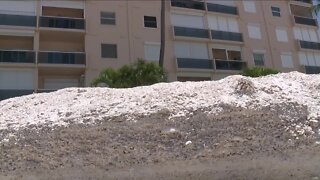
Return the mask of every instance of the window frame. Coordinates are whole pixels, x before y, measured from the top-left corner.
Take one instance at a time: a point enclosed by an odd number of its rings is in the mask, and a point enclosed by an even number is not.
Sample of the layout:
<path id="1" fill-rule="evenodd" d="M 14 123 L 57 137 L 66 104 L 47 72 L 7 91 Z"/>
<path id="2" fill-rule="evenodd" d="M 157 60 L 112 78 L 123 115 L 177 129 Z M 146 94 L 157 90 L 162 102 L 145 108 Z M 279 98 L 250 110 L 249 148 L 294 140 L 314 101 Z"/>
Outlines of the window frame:
<path id="1" fill-rule="evenodd" d="M 265 53 L 261 52 L 253 52 L 252 57 L 253 55 L 253 61 L 255 66 L 265 66 Z M 255 58 L 255 55 L 262 55 L 262 64 L 255 63 L 257 62 Z"/>
<path id="2" fill-rule="evenodd" d="M 213 55 L 213 59 L 216 60 L 232 61 L 243 61 L 242 55 L 243 57 L 243 55 L 241 50 L 224 49 L 222 48 L 212 48 L 212 50 L 211 50 Z M 220 59 L 214 58 L 214 50 L 223 50 L 225 54 L 226 59 Z M 229 51 L 232 52 L 239 52 L 241 57 L 239 58 L 241 59 L 234 60 L 229 58 Z"/>
<path id="3" fill-rule="evenodd" d="M 101 43 L 101 58 L 116 59 L 118 58 L 118 48 L 117 44 L 105 43 Z M 115 54 L 114 52 L 115 56 L 104 56 L 105 54 L 104 55 L 103 51 L 104 45 L 106 49 L 106 46 L 114 46 L 111 48 L 115 48 Z"/>
<path id="4" fill-rule="evenodd" d="M 294 67 L 293 57 L 291 52 L 281 52 L 280 57 L 282 67 L 288 69 L 293 69 Z M 289 57 L 290 57 L 290 66 L 288 67 L 289 66 L 284 66 L 283 60 L 286 60 L 282 58 L 286 56 Z"/>
<path id="5" fill-rule="evenodd" d="M 116 19 L 116 13 L 114 12 L 100 11 L 100 24 L 103 25 L 115 25 L 117 24 Z M 103 17 L 103 13 L 110 14 L 111 14 L 115 17 Z M 110 24 L 106 23 L 101 22 L 104 20 L 112 21 L 115 23 L 108 23 Z"/>
<path id="6" fill-rule="evenodd" d="M 158 27 L 158 21 L 156 16 L 152 16 L 144 15 L 143 18 L 143 22 L 144 28 L 157 29 Z M 155 25 L 155 27 L 150 27 L 152 26 L 148 27 L 150 26 L 146 26 L 146 23 L 156 24 Z M 146 17 L 149 18 L 155 18 L 155 22 L 150 20 L 148 20 L 146 21 Z"/>
<path id="7" fill-rule="evenodd" d="M 278 42 L 287 43 L 289 42 L 288 32 L 286 28 L 282 27 L 277 27 L 275 28 L 276 38 Z M 285 33 L 285 39 L 282 40 L 281 37 L 283 36 L 278 36 L 280 32 L 281 31 Z"/>
<path id="8" fill-rule="evenodd" d="M 280 8 L 275 6 L 271 6 L 271 11 L 273 16 L 276 17 L 281 17 L 281 9 Z"/>
<path id="9" fill-rule="evenodd" d="M 260 24 L 252 23 L 248 23 L 250 24 L 247 24 L 248 37 L 251 39 L 258 40 L 262 40 L 263 38 L 262 29 Z M 259 31 L 259 37 L 254 37 L 253 38 L 252 33 L 250 33 L 250 30 L 251 26 L 253 28 L 257 28 Z"/>

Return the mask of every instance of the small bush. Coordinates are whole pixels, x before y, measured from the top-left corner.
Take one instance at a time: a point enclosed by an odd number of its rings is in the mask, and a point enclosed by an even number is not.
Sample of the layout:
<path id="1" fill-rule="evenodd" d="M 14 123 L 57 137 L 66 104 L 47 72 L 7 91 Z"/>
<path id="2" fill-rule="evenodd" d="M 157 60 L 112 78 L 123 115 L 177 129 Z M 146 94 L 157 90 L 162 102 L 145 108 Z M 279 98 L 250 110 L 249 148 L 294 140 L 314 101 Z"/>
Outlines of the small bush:
<path id="1" fill-rule="evenodd" d="M 251 68 L 247 68 L 243 70 L 242 74 L 243 76 L 256 77 L 264 76 L 272 74 L 277 74 L 281 71 L 279 71 L 275 69 L 260 67 L 253 67 Z"/>
<path id="2" fill-rule="evenodd" d="M 107 85 L 108 87 L 115 88 L 129 88 L 138 86 L 151 85 L 157 83 L 166 81 L 166 76 L 164 70 L 159 65 L 152 62 L 146 62 L 143 60 L 139 59 L 137 62 L 131 65 L 126 65 L 117 70 L 111 69 L 113 68 L 108 68 L 102 71 L 97 79 L 95 79 L 92 83 L 93 86 L 97 86 L 102 83 Z"/>

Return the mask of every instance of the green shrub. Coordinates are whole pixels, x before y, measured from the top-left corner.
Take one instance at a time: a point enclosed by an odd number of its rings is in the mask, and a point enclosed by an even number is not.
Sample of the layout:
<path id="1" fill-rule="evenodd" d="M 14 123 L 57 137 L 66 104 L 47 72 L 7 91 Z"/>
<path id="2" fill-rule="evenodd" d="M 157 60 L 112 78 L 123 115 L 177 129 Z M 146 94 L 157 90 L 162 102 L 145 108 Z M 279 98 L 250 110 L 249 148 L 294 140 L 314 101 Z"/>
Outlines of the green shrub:
<path id="1" fill-rule="evenodd" d="M 115 88 L 129 88 L 138 86 L 151 85 L 157 83 L 166 81 L 166 76 L 164 70 L 159 65 L 152 62 L 146 62 L 143 60 L 139 59 L 138 61 L 131 65 L 127 65 L 123 66 L 117 70 L 111 69 L 113 68 L 108 68 L 102 71 L 97 79 L 95 79 L 92 83 L 93 86 L 97 86 L 102 83 L 107 85 L 108 87 Z"/>
<path id="2" fill-rule="evenodd" d="M 260 67 L 254 67 L 250 68 L 247 68 L 243 70 L 242 74 L 243 76 L 256 77 L 264 76 L 272 74 L 276 74 L 280 72 L 281 71 L 279 71 L 275 69 Z"/>

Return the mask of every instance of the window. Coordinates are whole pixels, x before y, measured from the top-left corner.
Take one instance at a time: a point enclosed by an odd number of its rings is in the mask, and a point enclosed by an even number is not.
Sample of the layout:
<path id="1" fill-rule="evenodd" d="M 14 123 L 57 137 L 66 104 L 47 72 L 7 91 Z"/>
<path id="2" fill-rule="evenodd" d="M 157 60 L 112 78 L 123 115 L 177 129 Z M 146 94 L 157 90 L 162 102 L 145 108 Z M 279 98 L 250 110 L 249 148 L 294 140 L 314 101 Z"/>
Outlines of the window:
<path id="1" fill-rule="evenodd" d="M 179 58 L 187 58 L 204 59 L 208 59 L 209 57 L 208 52 L 208 48 L 206 43 L 187 42 L 175 42 L 174 44 L 174 48 L 175 56 Z"/>
<path id="2" fill-rule="evenodd" d="M 255 39 L 261 39 L 262 37 L 261 38 L 261 33 L 260 26 L 258 25 L 248 25 L 248 29 L 249 37 Z"/>
<path id="3" fill-rule="evenodd" d="M 160 56 L 160 43 L 145 43 L 144 48 L 145 56 L 145 60 L 156 61 L 158 61 Z"/>
<path id="4" fill-rule="evenodd" d="M 101 24 L 113 25 L 117 24 L 116 23 L 115 13 L 111 12 L 102 12 L 100 13 L 101 19 Z"/>
<path id="5" fill-rule="evenodd" d="M 213 48 L 212 51 L 214 59 L 219 60 L 231 60 L 240 61 L 242 60 L 241 56 L 241 52 L 239 51 L 233 50 L 221 49 L 217 49 Z"/>
<path id="6" fill-rule="evenodd" d="M 281 16 L 280 9 L 281 8 L 275 7 L 272 6 L 271 8 L 272 14 L 273 16 L 280 17 Z"/>
<path id="7" fill-rule="evenodd" d="M 239 26 L 236 18 L 229 17 L 225 17 L 213 15 L 209 15 L 211 16 L 208 16 L 208 25 L 210 29 L 223 31 L 234 32 L 240 32 L 239 30 Z"/>
<path id="8" fill-rule="evenodd" d="M 153 28 L 157 28 L 157 22 L 156 17 L 152 16 L 144 16 L 144 27 Z"/>
<path id="9" fill-rule="evenodd" d="M 291 53 L 282 53 L 281 56 L 282 66 L 285 68 L 293 68 L 294 66 L 293 67 L 293 62 Z"/>
<path id="10" fill-rule="evenodd" d="M 295 39 L 301 40 L 314 42 L 318 42 L 318 38 L 317 31 L 313 29 L 297 27 L 294 27 L 294 33 Z"/>
<path id="11" fill-rule="evenodd" d="M 288 42 L 288 40 L 287 31 L 285 29 L 277 28 L 276 29 L 276 36 L 278 41 L 281 42 Z"/>
<path id="12" fill-rule="evenodd" d="M 236 51 L 228 50 L 228 59 L 231 60 L 241 60 L 241 55 L 240 51 Z"/>
<path id="13" fill-rule="evenodd" d="M 101 44 L 101 57 L 104 58 L 117 58 L 117 45 L 115 44 Z"/>
<path id="14" fill-rule="evenodd" d="M 252 13 L 256 13 L 256 11 L 255 2 L 253 1 L 244 0 L 243 2 L 244 8 L 245 11 L 248 12 Z"/>
<path id="15" fill-rule="evenodd" d="M 299 57 L 300 63 L 301 65 L 312 66 L 320 66 L 320 53 L 312 52 L 299 52 Z"/>
<path id="16" fill-rule="evenodd" d="M 253 57 L 255 66 L 264 66 L 264 54 L 262 53 L 253 53 Z"/>
<path id="17" fill-rule="evenodd" d="M 172 13 L 171 18 L 172 25 L 177 26 L 183 27 L 198 28 L 203 28 L 205 27 L 204 22 L 203 16 L 187 15 L 177 14 L 173 14 Z"/>

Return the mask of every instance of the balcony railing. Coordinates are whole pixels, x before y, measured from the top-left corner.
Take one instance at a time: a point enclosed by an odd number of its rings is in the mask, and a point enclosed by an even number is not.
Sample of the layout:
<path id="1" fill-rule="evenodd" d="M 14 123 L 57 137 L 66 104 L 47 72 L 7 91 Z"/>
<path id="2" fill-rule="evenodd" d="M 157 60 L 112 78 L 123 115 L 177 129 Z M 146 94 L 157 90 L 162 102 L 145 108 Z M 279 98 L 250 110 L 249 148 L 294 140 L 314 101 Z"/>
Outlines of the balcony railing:
<path id="1" fill-rule="evenodd" d="M 307 49 L 316 50 L 320 50 L 320 43 L 315 42 L 305 41 L 299 40 L 299 42 L 300 48 Z"/>
<path id="2" fill-rule="evenodd" d="M 320 67 L 318 66 L 304 66 L 305 70 L 305 73 L 308 74 L 320 74 Z"/>
<path id="3" fill-rule="evenodd" d="M 312 0 L 293 0 L 296 1 L 305 3 L 312 4 Z"/>
<path id="4" fill-rule="evenodd" d="M 185 58 L 177 58 L 177 62 L 178 68 L 184 68 L 201 69 L 209 69 L 213 70 L 214 68 L 213 61 L 208 59 L 201 59 Z"/>
<path id="5" fill-rule="evenodd" d="M 0 50 L 0 62 L 5 63 L 35 63 L 35 52 L 31 51 L 15 50 Z"/>
<path id="6" fill-rule="evenodd" d="M 37 23 L 36 16 L 31 16 L 19 15 L 1 14 L 0 15 L 0 25 L 17 26 L 23 26 L 32 27 L 36 27 L 36 21 Z"/>
<path id="7" fill-rule="evenodd" d="M 85 20 L 83 19 L 70 18 L 62 17 L 55 17 L 41 16 L 40 19 L 40 27 L 58 28 L 69 29 L 76 29 L 81 30 L 85 29 Z"/>
<path id="8" fill-rule="evenodd" d="M 246 62 L 238 60 L 217 60 L 205 59 L 187 58 L 177 58 L 177 64 L 178 68 L 187 69 L 192 69 L 211 70 L 231 70 L 238 71 L 243 69 L 247 66 Z"/>
<path id="9" fill-rule="evenodd" d="M 9 89 L 0 89 L 0 101 L 11 98 L 27 95 L 31 94 L 35 91 L 33 90 L 25 90 Z"/>
<path id="10" fill-rule="evenodd" d="M 211 30 L 212 38 L 212 39 L 221 40 L 234 41 L 243 42 L 243 38 L 241 33 L 230 32 L 222 31 Z"/>
<path id="11" fill-rule="evenodd" d="M 186 8 L 191 9 L 201 10 L 205 10 L 205 6 L 204 2 L 202 2 L 191 0 L 171 0 L 171 6 L 176 7 Z"/>
<path id="12" fill-rule="evenodd" d="M 246 62 L 238 60 L 215 60 L 216 69 L 219 70 L 241 70 L 247 66 Z"/>
<path id="13" fill-rule="evenodd" d="M 80 53 L 62 52 L 39 52 L 38 55 L 38 63 L 53 64 L 58 64 L 81 65 L 85 65 L 86 63 L 86 58 L 85 53 Z"/>
<path id="14" fill-rule="evenodd" d="M 207 3 L 207 7 L 208 11 L 222 13 L 236 15 L 238 15 L 238 12 L 237 7 L 223 5 L 211 3 Z"/>
<path id="15" fill-rule="evenodd" d="M 174 35 L 177 36 L 189 37 L 200 38 L 209 38 L 209 31 L 206 29 L 189 28 L 185 27 L 179 27 L 175 26 L 174 29 Z"/>
<path id="16" fill-rule="evenodd" d="M 317 26 L 317 20 L 315 19 L 305 17 L 295 16 L 294 15 L 294 19 L 295 23 L 300 24 L 312 26 Z"/>

